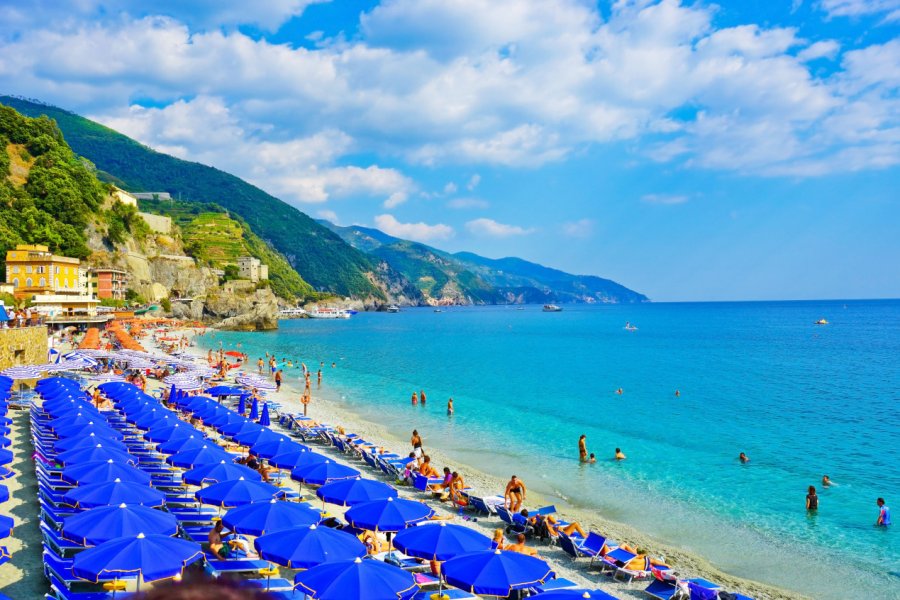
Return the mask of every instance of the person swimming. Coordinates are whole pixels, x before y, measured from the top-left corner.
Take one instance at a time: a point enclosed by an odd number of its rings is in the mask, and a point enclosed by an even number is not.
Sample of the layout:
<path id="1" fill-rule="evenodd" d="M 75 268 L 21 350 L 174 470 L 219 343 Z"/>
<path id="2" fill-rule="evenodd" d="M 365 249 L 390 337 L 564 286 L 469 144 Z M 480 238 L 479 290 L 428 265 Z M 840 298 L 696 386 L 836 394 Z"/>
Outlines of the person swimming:
<path id="1" fill-rule="evenodd" d="M 594 453 L 590 453 L 590 455 L 588 461 L 590 463 L 596 463 L 596 457 Z"/>
<path id="2" fill-rule="evenodd" d="M 826 488 L 830 487 L 833 485 L 828 475 L 827 474 L 822 476 L 822 486 Z"/>
<path id="3" fill-rule="evenodd" d="M 627 458 L 625 454 L 621 451 L 621 449 L 617 447 L 615 450 L 615 460 L 619 461 L 624 460 Z"/>
<path id="4" fill-rule="evenodd" d="M 749 457 L 743 452 L 740 452 L 739 457 L 739 461 L 743 464 L 744 464 L 750 461 Z"/>

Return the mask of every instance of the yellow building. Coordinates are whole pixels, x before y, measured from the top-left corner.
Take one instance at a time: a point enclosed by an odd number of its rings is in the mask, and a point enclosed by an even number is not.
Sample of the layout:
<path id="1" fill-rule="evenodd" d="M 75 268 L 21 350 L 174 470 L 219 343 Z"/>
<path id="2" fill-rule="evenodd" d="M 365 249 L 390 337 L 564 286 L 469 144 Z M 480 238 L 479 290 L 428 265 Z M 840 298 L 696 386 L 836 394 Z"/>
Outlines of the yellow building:
<path id="1" fill-rule="evenodd" d="M 6 281 L 15 287 L 15 297 L 30 297 L 36 294 L 86 294 L 84 276 L 80 267 L 80 259 L 58 256 L 50 252 L 47 246 L 19 244 L 14 250 L 8 250 L 6 258 Z"/>

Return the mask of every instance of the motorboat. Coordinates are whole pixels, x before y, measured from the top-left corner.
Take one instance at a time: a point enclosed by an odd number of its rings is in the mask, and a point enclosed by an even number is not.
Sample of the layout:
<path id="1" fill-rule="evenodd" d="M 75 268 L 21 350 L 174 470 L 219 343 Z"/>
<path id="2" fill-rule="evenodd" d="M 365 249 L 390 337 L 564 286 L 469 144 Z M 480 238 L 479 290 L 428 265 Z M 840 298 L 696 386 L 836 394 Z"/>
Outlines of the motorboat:
<path id="1" fill-rule="evenodd" d="M 389 306 L 388 306 L 386 310 L 389 313 L 396 313 L 400 312 L 400 308 L 397 305 L 393 304 Z"/>
<path id="2" fill-rule="evenodd" d="M 298 307 L 288 308 L 279 310 L 279 318 L 287 319 L 296 318 L 301 318 L 307 315 L 307 311 L 302 308 Z"/>
<path id="3" fill-rule="evenodd" d="M 553 304 L 547 304 L 543 306 L 543 312 L 560 312 L 563 310 L 560 306 Z"/>
<path id="4" fill-rule="evenodd" d="M 630 331 L 637 331 L 638 329 L 637 327 L 633 325 L 629 322 L 626 322 L 624 329 Z"/>
<path id="5" fill-rule="evenodd" d="M 817 325 L 827 325 L 828 323 L 829 322 L 825 319 L 823 318 L 818 320 L 814 323 Z"/>

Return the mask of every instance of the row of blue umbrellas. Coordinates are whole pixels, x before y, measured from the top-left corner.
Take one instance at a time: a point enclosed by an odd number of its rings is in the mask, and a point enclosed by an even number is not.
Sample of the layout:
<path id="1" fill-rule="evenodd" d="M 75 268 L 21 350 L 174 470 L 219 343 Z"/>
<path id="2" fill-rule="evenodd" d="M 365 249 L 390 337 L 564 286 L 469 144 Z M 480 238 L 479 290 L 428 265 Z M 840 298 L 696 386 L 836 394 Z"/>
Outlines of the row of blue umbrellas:
<path id="1" fill-rule="evenodd" d="M 0 375 L 0 465 L 7 465 L 12 463 L 14 457 L 12 451 L 6 448 L 12 444 L 8 436 L 12 422 L 6 415 L 8 410 L 8 401 L 14 381 L 11 377 Z M 0 515 L 0 539 L 4 539 L 12 535 L 14 521 L 10 516 Z M 14 476 L 13 471 L 5 466 L 0 466 L 0 479 L 4 480 Z M 6 546 L 0 546 L 0 566 L 11 558 Z M 0 503 L 6 502 L 9 498 L 9 492 L 6 486 L 0 484 Z"/>

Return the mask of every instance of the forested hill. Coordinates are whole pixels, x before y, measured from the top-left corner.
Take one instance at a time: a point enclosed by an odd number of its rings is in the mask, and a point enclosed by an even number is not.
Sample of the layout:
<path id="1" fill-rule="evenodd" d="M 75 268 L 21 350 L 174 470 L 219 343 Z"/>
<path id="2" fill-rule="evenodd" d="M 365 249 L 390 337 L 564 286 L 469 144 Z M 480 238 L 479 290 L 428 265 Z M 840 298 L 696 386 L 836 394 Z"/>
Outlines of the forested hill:
<path id="1" fill-rule="evenodd" d="M 345 243 L 341 238 L 300 211 L 239 178 L 209 166 L 179 159 L 153 150 L 113 130 L 63 109 L 10 96 L 0 96 L 0 103 L 10 106 L 26 115 L 36 117 L 45 115 L 56 121 L 66 140 L 74 151 L 95 164 L 101 176 L 131 191 L 168 192 L 184 201 L 213 202 L 239 216 L 258 235 L 285 256 L 291 265 L 307 281 L 318 289 L 344 295 L 385 299 L 384 288 L 397 282 L 386 281 L 388 277 L 369 256 Z M 381 279 L 385 280 L 382 285 L 373 284 Z"/>
<path id="2" fill-rule="evenodd" d="M 452 254 L 423 244 L 394 237 L 376 229 L 358 226 L 340 227 L 326 221 L 319 221 L 340 235 L 348 243 L 385 261 L 417 287 L 426 300 L 434 304 L 474 303 L 478 304 L 570 302 L 630 303 L 647 302 L 648 298 L 613 281 L 594 276 L 575 275 L 517 258 L 490 259 L 472 253 L 464 252 Z"/>

